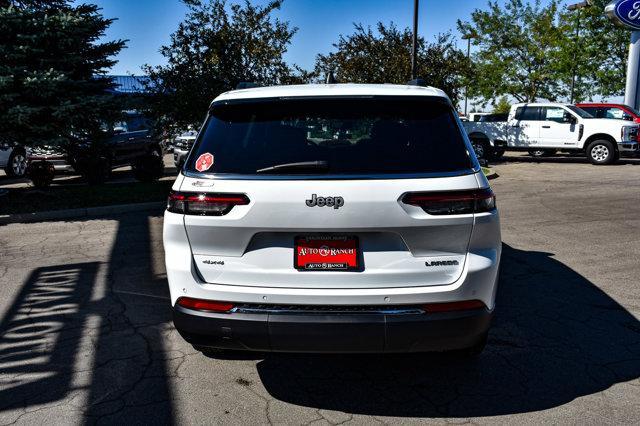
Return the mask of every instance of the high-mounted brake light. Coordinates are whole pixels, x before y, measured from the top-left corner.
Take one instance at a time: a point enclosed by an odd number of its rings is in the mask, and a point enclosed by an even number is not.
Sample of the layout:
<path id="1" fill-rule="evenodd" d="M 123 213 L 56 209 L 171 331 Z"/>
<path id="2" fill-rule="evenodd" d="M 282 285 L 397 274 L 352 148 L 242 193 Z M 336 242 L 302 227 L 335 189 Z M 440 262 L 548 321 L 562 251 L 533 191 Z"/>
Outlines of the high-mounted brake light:
<path id="1" fill-rule="evenodd" d="M 489 187 L 484 189 L 446 192 L 419 192 L 406 194 L 402 199 L 403 203 L 420 207 L 427 213 L 433 215 L 444 215 L 467 214 L 493 211 L 496 207 L 495 195 Z"/>
<path id="2" fill-rule="evenodd" d="M 169 195 L 167 203 L 167 210 L 171 212 L 192 215 L 209 215 L 218 216 L 227 214 L 235 205 L 245 205 L 249 204 L 249 198 L 243 194 L 235 194 L 217 193 L 203 194 L 178 192 L 172 191 Z"/>
<path id="3" fill-rule="evenodd" d="M 221 302 L 201 299 L 197 299 L 188 297 L 181 297 L 177 300 L 176 305 L 189 309 L 208 312 L 212 312 L 225 313 L 231 311 L 234 307 L 233 303 L 225 302 Z"/>

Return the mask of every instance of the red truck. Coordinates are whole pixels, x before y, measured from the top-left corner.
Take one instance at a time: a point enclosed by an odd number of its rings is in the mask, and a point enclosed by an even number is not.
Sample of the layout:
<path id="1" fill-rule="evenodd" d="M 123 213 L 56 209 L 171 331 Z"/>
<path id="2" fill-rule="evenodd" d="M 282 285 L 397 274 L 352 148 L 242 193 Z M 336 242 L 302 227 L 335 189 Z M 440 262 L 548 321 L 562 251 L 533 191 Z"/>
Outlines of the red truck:
<path id="1" fill-rule="evenodd" d="M 623 104 L 601 103 L 580 103 L 575 105 L 584 110 L 596 118 L 622 119 L 635 122 L 636 123 L 640 123 L 640 112 L 629 106 Z"/>

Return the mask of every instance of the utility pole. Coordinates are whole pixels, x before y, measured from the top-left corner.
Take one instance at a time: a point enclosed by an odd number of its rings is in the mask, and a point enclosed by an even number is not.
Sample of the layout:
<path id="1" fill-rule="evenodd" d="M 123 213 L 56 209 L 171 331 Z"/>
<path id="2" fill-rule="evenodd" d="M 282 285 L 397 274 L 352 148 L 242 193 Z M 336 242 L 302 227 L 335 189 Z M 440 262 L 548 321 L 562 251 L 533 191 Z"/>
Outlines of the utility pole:
<path id="1" fill-rule="evenodd" d="M 418 35 L 417 37 L 418 29 L 418 16 L 419 0 L 414 0 L 413 30 L 412 48 L 411 63 L 411 79 L 414 80 L 417 78 L 417 63 Z"/>
<path id="2" fill-rule="evenodd" d="M 469 33 L 462 36 L 462 40 L 467 40 L 468 43 L 467 48 L 467 60 L 470 61 L 470 54 L 471 40 L 474 39 L 478 38 L 478 35 L 474 33 Z M 465 87 L 465 95 L 464 112 L 464 116 L 467 117 L 468 101 L 468 80 L 467 83 Z"/>
<path id="3" fill-rule="evenodd" d="M 584 0 L 578 3 L 568 5 L 567 7 L 569 11 L 577 11 L 578 15 L 576 20 L 575 37 L 576 46 L 580 47 L 578 44 L 579 40 L 580 28 L 580 13 L 581 9 L 589 7 L 591 4 L 591 0 Z M 574 62 L 572 69 L 572 79 L 571 86 L 570 103 L 575 103 L 575 87 L 576 83 L 577 75 L 576 63 Z"/>

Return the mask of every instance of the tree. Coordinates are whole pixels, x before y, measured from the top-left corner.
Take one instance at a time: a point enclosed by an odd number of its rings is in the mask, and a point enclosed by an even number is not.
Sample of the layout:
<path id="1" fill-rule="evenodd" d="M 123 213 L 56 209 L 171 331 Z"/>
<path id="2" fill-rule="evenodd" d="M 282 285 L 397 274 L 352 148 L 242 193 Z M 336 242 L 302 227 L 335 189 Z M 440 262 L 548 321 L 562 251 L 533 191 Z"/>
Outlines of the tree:
<path id="1" fill-rule="evenodd" d="M 530 102 L 538 99 L 557 100 L 563 93 L 562 83 L 557 77 L 557 65 L 560 46 L 566 39 L 563 26 L 558 23 L 559 0 L 552 0 L 545 6 L 541 6 L 540 0 L 525 4 L 522 0 L 507 0 L 503 6 L 496 1 L 489 1 L 487 10 L 476 9 L 472 14 L 470 22 L 457 21 L 460 33 L 477 35 L 472 44 L 477 47 L 477 51 L 473 56 L 475 75 L 471 81 L 470 94 L 489 101 L 503 95 L 509 95 L 521 102 Z"/>
<path id="2" fill-rule="evenodd" d="M 630 30 L 616 26 L 602 13 L 609 0 L 591 0 L 591 6 L 573 11 L 566 9 L 560 13 L 560 21 L 566 38 L 565 42 L 561 43 L 558 59 L 558 77 L 562 82 L 565 89 L 563 94 L 566 99 L 570 99 L 571 83 L 575 73 L 576 78 L 575 82 L 574 101 L 579 102 L 598 96 L 606 97 L 623 95 L 625 87 L 626 71 Z"/>
<path id="3" fill-rule="evenodd" d="M 296 73 L 282 59 L 297 29 L 273 17 L 273 12 L 280 8 L 282 1 L 271 1 L 265 6 L 255 6 L 246 1 L 241 4 L 233 4 L 228 8 L 225 0 L 183 0 L 189 9 L 185 19 L 171 36 L 171 42 L 160 49 L 168 64 L 156 66 L 144 65 L 143 70 L 151 77 L 147 88 L 154 94 L 152 104 L 153 113 L 167 130 L 174 130 L 201 123 L 212 100 L 221 93 L 235 88 L 238 83 L 243 81 L 267 84 L 278 84 L 296 80 Z"/>
<path id="4" fill-rule="evenodd" d="M 375 30 L 356 23 L 354 33 L 349 35 L 340 35 L 338 41 L 332 45 L 337 51 L 325 55 L 319 54 L 316 59 L 315 76 L 322 76 L 330 70 L 334 71 L 339 82 L 370 83 L 388 83 L 405 84 L 411 77 L 411 58 L 412 32 L 409 28 L 399 29 L 392 23 L 388 25 L 378 22 Z M 420 36 L 418 40 L 417 74 L 429 84 L 445 91 L 455 104 L 460 99 L 464 79 L 470 72 L 469 63 L 464 53 L 455 47 L 455 41 L 450 33 L 438 35 L 434 43 L 428 43 Z"/>
<path id="5" fill-rule="evenodd" d="M 77 5 L 67 0 L 0 0 L 0 127 L 0 142 L 18 142 L 25 145 L 43 144 L 67 147 L 89 137 L 100 137 L 99 127 L 103 119 L 117 116 L 120 112 L 118 101 L 106 91 L 113 88 L 113 82 L 103 75 L 116 61 L 112 58 L 126 45 L 124 40 L 99 42 L 114 19 L 103 19 L 97 6 L 85 4 Z"/>
<path id="6" fill-rule="evenodd" d="M 510 112 L 511 104 L 506 96 L 502 96 L 493 106 L 493 113 L 498 114 L 502 113 L 502 114 Z"/>

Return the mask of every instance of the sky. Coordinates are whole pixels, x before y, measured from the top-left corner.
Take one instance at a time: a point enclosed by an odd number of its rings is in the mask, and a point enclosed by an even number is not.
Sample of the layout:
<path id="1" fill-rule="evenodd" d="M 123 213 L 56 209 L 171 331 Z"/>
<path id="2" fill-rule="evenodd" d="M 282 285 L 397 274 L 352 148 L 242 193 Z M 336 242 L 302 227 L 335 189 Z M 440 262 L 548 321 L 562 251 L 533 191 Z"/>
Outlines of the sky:
<path id="1" fill-rule="evenodd" d="M 399 28 L 412 26 L 413 0 L 285 0 L 283 6 L 275 15 L 299 28 L 284 59 L 290 64 L 296 64 L 306 69 L 312 69 L 316 54 L 330 52 L 339 35 L 352 33 L 354 23 L 373 26 L 379 21 L 386 23 L 393 21 Z M 170 34 L 176 30 L 180 21 L 184 19 L 187 8 L 178 0 L 83 0 L 99 5 L 105 18 L 118 18 L 107 31 L 106 39 L 128 39 L 127 47 L 117 56 L 118 62 L 112 69 L 110 74 L 141 74 L 141 65 L 146 64 L 156 65 L 165 63 L 158 51 L 161 45 L 169 43 Z M 472 11 L 477 8 L 485 8 L 488 0 L 421 0 L 419 11 L 419 34 L 431 41 L 436 34 L 451 31 L 459 38 L 456 26 L 457 19 L 468 20 Z M 257 4 L 264 4 L 268 0 L 251 0 Z M 464 41 L 459 41 L 460 47 L 464 49 Z"/>

